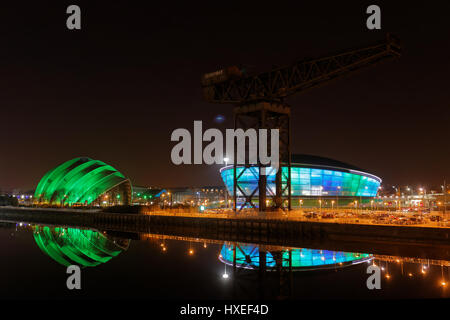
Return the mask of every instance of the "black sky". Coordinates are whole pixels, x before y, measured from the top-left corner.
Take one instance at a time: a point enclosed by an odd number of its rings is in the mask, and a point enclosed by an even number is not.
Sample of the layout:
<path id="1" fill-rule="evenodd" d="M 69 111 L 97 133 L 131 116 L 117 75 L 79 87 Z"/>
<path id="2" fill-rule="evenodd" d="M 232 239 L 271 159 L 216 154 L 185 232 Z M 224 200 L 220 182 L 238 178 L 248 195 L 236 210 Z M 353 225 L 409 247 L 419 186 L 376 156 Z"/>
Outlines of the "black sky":
<path id="1" fill-rule="evenodd" d="M 201 100 L 200 75 L 227 66 L 239 64 L 250 66 L 250 71 L 267 70 L 274 65 L 288 64 L 298 58 L 320 56 L 382 40 L 386 31 L 396 34 L 403 43 L 403 55 L 399 60 L 388 62 L 289 99 L 293 111 L 292 122 L 293 152 L 326 156 L 356 165 L 382 177 L 386 183 L 436 185 L 445 177 L 450 181 L 449 122 L 450 28 L 448 24 L 449 4 L 401 2 L 343 1 L 305 3 L 301 1 L 267 3 L 243 1 L 239 4 L 218 1 L 200 2 L 120 2 L 98 1 L 92 2 L 39 1 L 32 4 L 0 5 L 0 86 L 1 124 L 0 189 L 33 189 L 42 175 L 54 166 L 77 156 L 86 156 L 108 162 L 140 185 L 184 186 L 221 184 L 217 166 L 174 166 L 170 160 L 170 133 L 177 128 L 192 128 L 194 120 L 203 120 L 206 127 L 232 128 L 232 106 L 210 104 Z M 380 4 L 382 15 L 382 31 L 368 31 L 365 26 L 367 5 Z M 71 31 L 66 28 L 66 7 L 71 4 L 79 4 L 82 11 L 82 31 Z M 213 117 L 221 113 L 228 119 L 221 126 L 213 122 Z"/>

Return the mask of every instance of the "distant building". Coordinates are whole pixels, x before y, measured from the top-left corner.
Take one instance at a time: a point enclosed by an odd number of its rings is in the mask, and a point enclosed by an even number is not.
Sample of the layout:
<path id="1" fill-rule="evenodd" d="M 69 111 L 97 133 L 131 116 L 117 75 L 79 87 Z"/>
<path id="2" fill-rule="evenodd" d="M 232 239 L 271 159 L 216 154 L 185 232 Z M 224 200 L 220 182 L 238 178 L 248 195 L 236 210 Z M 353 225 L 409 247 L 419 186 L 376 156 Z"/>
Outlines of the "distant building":
<path id="1" fill-rule="evenodd" d="M 18 199 L 15 197 L 8 195 L 0 195 L 0 206 L 17 206 L 18 204 Z"/>
<path id="2" fill-rule="evenodd" d="M 194 187 L 172 188 L 168 188 L 167 190 L 169 194 L 168 195 L 167 201 L 170 201 L 174 204 L 189 204 L 193 206 L 204 205 L 209 207 L 213 206 L 217 207 L 225 205 L 226 194 L 226 188 L 223 186 L 205 186 L 201 187 Z"/>
<path id="3" fill-rule="evenodd" d="M 147 187 L 139 186 L 133 186 L 133 199 L 132 203 L 135 205 L 152 205 L 159 204 L 160 200 L 161 200 L 161 196 L 168 192 L 164 189 L 160 188 Z"/>
<path id="4" fill-rule="evenodd" d="M 395 194 L 380 196 L 376 197 L 376 202 L 380 208 L 410 208 L 422 210 L 426 209 L 435 210 L 450 210 L 450 193 L 426 193 L 428 194 L 423 193 L 414 193 L 397 195 Z"/>

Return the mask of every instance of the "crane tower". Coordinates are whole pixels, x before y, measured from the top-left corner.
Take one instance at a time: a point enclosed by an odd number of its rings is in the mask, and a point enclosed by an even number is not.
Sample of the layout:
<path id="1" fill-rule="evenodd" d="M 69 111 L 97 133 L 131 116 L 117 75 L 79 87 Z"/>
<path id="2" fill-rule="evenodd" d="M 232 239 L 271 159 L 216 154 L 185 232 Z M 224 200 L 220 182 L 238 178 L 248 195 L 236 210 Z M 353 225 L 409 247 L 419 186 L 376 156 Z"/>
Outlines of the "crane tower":
<path id="1" fill-rule="evenodd" d="M 270 175 L 261 174 L 263 170 L 270 170 L 260 163 L 256 165 L 259 175 L 257 187 L 252 190 L 247 190 L 239 185 L 240 179 L 247 170 L 255 171 L 255 165 L 247 164 L 237 165 L 236 152 L 234 152 L 233 167 L 233 185 L 234 211 L 238 212 L 247 206 L 258 208 L 254 200 L 258 194 L 258 203 L 259 211 L 267 211 L 267 196 L 272 197 L 273 208 L 291 209 L 291 125 L 290 120 L 291 110 L 285 99 L 290 96 L 327 83 L 342 76 L 352 73 L 384 61 L 399 57 L 401 48 L 398 39 L 388 33 L 385 40 L 362 48 L 353 49 L 325 57 L 310 59 L 304 59 L 287 66 L 277 68 L 255 75 L 249 75 L 239 67 L 233 66 L 203 75 L 201 79 L 204 99 L 209 102 L 234 105 L 234 129 L 241 128 L 245 131 L 250 128 L 259 129 L 279 129 L 279 154 L 280 168 L 275 175 L 275 191 L 267 187 L 267 180 Z M 237 208 L 238 196 L 243 199 L 241 206 Z"/>

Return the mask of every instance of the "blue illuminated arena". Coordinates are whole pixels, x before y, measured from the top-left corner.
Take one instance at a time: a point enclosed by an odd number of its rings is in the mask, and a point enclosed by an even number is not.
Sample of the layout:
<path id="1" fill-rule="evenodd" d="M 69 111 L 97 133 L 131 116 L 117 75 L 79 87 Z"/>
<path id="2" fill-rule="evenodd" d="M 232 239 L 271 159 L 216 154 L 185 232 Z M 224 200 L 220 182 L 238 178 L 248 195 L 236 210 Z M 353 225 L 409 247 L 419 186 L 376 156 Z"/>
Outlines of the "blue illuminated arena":
<path id="1" fill-rule="evenodd" d="M 304 198 L 313 197 L 375 197 L 380 186 L 382 180 L 376 176 L 351 165 L 338 161 L 326 158 L 308 155 L 293 155 L 291 162 L 291 189 L 292 197 Z M 259 168 L 255 167 L 251 167 L 245 171 L 239 179 L 238 185 L 247 193 L 251 193 L 258 185 Z M 233 195 L 233 166 L 231 165 L 221 169 L 221 176 L 230 194 Z M 275 173 L 267 175 L 267 185 L 275 194 Z M 282 167 L 282 177 L 283 189 L 286 184 L 288 173 L 287 167 Z M 237 176 L 243 171 L 243 167 L 237 166 Z M 242 195 L 238 188 L 238 197 Z M 259 195 L 256 191 L 255 196 Z"/>

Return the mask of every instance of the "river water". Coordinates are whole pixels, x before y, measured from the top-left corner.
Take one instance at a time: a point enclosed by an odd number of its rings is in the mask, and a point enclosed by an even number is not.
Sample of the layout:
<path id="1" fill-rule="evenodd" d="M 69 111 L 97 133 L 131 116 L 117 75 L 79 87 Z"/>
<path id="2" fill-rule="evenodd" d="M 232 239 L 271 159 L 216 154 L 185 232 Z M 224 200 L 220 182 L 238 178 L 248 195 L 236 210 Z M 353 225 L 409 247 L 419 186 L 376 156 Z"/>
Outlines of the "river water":
<path id="1" fill-rule="evenodd" d="M 0 299 L 47 298 L 69 299 L 88 298 L 131 298 L 209 300 L 236 299 L 394 299 L 417 298 L 450 298 L 448 262 L 424 260 L 414 262 L 405 257 L 390 257 L 373 255 L 369 252 L 356 253 L 298 248 L 287 248 L 227 242 L 223 243 L 199 239 L 177 240 L 161 236 L 101 232 L 93 230 L 8 223 L 0 223 L 0 272 L 3 276 L 0 285 Z M 81 266 L 81 290 L 68 290 L 66 282 L 70 275 L 66 273 L 68 264 Z M 380 269 L 380 289 L 369 290 L 367 286 L 368 268 L 373 264 Z"/>

